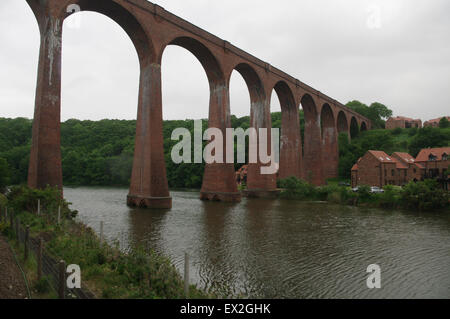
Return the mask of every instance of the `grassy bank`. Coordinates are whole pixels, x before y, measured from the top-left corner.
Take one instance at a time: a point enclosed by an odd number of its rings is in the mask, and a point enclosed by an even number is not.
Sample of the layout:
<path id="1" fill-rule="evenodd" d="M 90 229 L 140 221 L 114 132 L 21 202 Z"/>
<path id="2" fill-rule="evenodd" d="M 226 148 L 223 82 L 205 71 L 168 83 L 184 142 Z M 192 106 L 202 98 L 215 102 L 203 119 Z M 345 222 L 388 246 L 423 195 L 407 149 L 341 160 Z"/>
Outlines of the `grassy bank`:
<path id="1" fill-rule="evenodd" d="M 412 182 L 403 187 L 389 186 L 384 186 L 384 193 L 371 193 L 370 187 L 362 185 L 356 193 L 349 187 L 339 186 L 335 183 L 327 186 L 316 187 L 302 180 L 292 177 L 280 181 L 278 186 L 283 189 L 279 197 L 286 199 L 312 201 L 326 201 L 338 204 L 360 206 L 364 206 L 381 208 L 404 209 L 419 211 L 438 210 L 450 210 L 450 193 L 441 189 L 436 181 L 432 180 L 428 180 L 416 183 Z"/>
<path id="2" fill-rule="evenodd" d="M 138 247 L 131 248 L 125 253 L 118 249 L 118 245 L 114 247 L 101 242 L 93 230 L 74 220 L 76 212 L 69 209 L 67 201 L 60 201 L 60 194 L 58 190 L 49 188 L 43 191 L 33 190 L 23 187 L 13 188 L 8 195 L 7 206 L 15 211 L 15 215 L 20 221 L 21 225 L 28 225 L 30 229 L 30 236 L 43 238 L 46 251 L 57 260 L 63 260 L 68 264 L 75 264 L 80 266 L 82 275 L 82 284 L 99 298 L 123 299 L 127 298 L 140 299 L 181 299 L 186 297 L 184 291 L 184 282 L 169 259 L 153 251 Z M 30 258 L 25 265 L 32 290 L 37 297 L 41 296 L 50 298 L 55 296 L 45 281 L 37 282 L 35 270 L 36 262 L 34 258 Z M 208 298 L 214 297 L 190 285 L 189 298 Z M 6 223 L 1 223 L 0 231 L 13 242 L 14 238 L 13 231 Z M 22 247 L 15 241 L 12 246 L 16 249 L 18 255 L 22 255 L 21 251 Z M 61 224 L 57 224 L 57 212 L 61 204 Z M 42 207 L 41 214 L 37 215 L 37 204 L 39 198 Z M 5 206 L 4 199 L 1 205 Z"/>

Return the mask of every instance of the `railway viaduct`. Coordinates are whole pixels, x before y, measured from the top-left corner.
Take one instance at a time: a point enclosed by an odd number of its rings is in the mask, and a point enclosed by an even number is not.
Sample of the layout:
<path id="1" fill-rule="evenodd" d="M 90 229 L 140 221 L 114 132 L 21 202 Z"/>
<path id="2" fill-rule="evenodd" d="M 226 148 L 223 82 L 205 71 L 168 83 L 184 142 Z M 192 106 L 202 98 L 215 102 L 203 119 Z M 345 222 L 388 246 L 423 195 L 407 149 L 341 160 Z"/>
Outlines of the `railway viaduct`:
<path id="1" fill-rule="evenodd" d="M 209 126 L 225 131 L 231 124 L 229 97 L 229 80 L 234 69 L 240 73 L 247 84 L 251 99 L 250 112 L 251 127 L 257 128 L 271 128 L 270 104 L 272 91 L 277 93 L 282 109 L 282 123 L 279 178 L 294 176 L 306 179 L 316 185 L 324 184 L 326 178 L 337 176 L 338 160 L 337 135 L 342 132 L 349 132 L 356 127 L 365 130 L 371 129 L 370 121 L 328 96 L 236 47 L 146 0 L 26 0 L 36 16 L 40 32 L 40 48 L 31 155 L 29 164 L 28 185 L 33 188 L 42 188 L 48 185 L 62 188 L 63 184 L 60 143 L 61 71 L 61 53 L 63 22 L 69 15 L 78 13 L 70 11 L 74 4 L 83 11 L 93 11 L 107 16 L 119 24 L 130 37 L 136 49 L 140 64 L 139 97 L 134 159 L 130 189 L 127 202 L 132 206 L 159 208 L 171 208 L 172 202 L 169 191 L 164 160 L 161 79 L 161 61 L 165 48 L 170 45 L 180 46 L 191 52 L 201 63 L 207 75 L 210 89 Z M 235 180 L 234 165 L 213 163 L 206 166 L 200 198 L 208 200 L 239 201 L 240 197 Z M 260 164 L 251 164 L 248 170 L 247 185 L 250 193 L 254 195 L 269 193 L 276 190 L 276 175 L 260 175 Z M 303 144 L 301 140 L 299 117 L 300 104 L 305 113 L 305 131 Z"/>

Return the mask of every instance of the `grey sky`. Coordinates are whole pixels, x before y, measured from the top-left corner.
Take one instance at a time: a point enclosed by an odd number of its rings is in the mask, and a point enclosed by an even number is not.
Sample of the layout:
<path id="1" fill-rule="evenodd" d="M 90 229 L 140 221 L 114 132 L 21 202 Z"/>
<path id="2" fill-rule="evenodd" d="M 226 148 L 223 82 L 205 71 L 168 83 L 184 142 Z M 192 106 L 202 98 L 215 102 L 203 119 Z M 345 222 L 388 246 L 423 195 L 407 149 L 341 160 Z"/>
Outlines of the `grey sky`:
<path id="1" fill-rule="evenodd" d="M 395 115 L 402 115 L 426 120 L 450 114 L 450 1 L 446 0 L 282 0 L 277 2 L 261 0 L 166 0 L 155 2 L 168 10 L 226 40 L 336 99 L 344 103 L 356 99 L 368 104 L 378 100 L 393 109 Z M 65 22 L 63 47 L 62 120 L 75 118 L 96 120 L 106 118 L 135 119 L 137 111 L 138 76 L 138 59 L 132 44 L 125 33 L 117 24 L 100 14 L 83 12 L 72 16 Z M 39 43 L 38 29 L 34 16 L 24 0 L 0 0 L 0 117 L 32 117 L 33 113 Z M 189 52 L 177 47 L 169 47 L 163 58 L 163 110 L 165 119 L 206 118 L 208 113 L 209 90 L 205 74 L 199 62 Z M 235 72 L 231 84 L 231 112 L 239 116 L 249 115 L 249 96 L 242 78 Z M 79 16 L 80 28 L 67 25 Z M 274 95 L 272 110 L 279 111 L 280 107 Z"/>

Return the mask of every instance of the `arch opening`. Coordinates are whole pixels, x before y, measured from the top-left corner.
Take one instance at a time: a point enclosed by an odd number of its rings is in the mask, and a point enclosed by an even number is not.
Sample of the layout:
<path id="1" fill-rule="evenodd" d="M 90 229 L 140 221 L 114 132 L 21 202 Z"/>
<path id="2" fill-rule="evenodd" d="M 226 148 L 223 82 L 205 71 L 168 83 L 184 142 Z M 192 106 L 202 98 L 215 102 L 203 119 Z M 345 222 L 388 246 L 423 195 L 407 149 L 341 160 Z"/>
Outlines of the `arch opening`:
<path id="1" fill-rule="evenodd" d="M 337 124 L 338 133 L 340 134 L 343 133 L 348 134 L 349 129 L 348 128 L 348 121 L 344 112 L 342 111 L 340 111 L 338 115 Z"/>
<path id="2" fill-rule="evenodd" d="M 168 46 L 174 45 L 179 46 L 189 51 L 196 57 L 203 67 L 207 75 L 211 90 L 217 85 L 225 85 L 225 81 L 223 72 L 217 60 L 210 50 L 203 44 L 197 40 L 189 37 L 178 37 L 169 42 Z M 163 55 L 166 48 L 164 48 L 161 56 Z"/>
<path id="3" fill-rule="evenodd" d="M 363 132 L 368 130 L 367 127 L 367 126 L 366 122 L 363 121 L 361 125 L 360 131 Z"/>
<path id="4" fill-rule="evenodd" d="M 64 122 L 61 131 L 63 180 L 67 183 L 90 185 L 119 185 L 128 186 L 133 162 L 135 122 L 121 120 L 135 120 L 137 110 L 140 66 L 136 49 L 126 32 L 115 21 L 101 13 L 90 11 L 83 11 L 70 16 L 63 23 L 61 94 L 61 117 Z M 72 21 L 81 17 L 79 28 L 72 27 Z M 93 133 L 101 140 L 93 141 L 91 137 Z M 106 33 L 110 35 L 110 40 L 101 36 Z M 84 154 L 77 151 L 82 146 Z M 114 39 L 114 48 L 110 43 Z M 99 121 L 93 125 L 92 120 Z M 63 147 L 70 144 L 70 148 Z"/>
<path id="5" fill-rule="evenodd" d="M 359 127 L 357 121 L 355 117 L 353 117 L 351 118 L 350 129 L 350 136 L 352 139 L 357 137 L 359 134 Z"/>
<path id="6" fill-rule="evenodd" d="M 78 4 L 81 10 L 80 12 L 76 12 L 71 14 L 69 13 L 69 17 L 80 14 L 81 12 L 90 11 L 96 12 L 104 15 L 116 22 L 128 35 L 135 47 L 140 61 L 141 67 L 143 67 L 154 61 L 155 53 L 153 45 L 151 40 L 137 19 L 133 14 L 116 2 L 107 0 L 78 0 L 73 3 Z M 68 15 L 68 13 L 63 12 L 63 14 Z"/>

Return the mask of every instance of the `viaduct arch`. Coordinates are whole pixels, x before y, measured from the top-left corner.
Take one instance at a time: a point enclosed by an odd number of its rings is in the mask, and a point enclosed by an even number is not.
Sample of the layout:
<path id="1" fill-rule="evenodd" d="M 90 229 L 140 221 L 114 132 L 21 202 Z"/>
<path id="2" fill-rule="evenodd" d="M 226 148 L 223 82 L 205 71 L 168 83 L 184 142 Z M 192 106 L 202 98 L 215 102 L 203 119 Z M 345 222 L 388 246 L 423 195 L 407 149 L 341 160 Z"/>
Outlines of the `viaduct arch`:
<path id="1" fill-rule="evenodd" d="M 338 163 L 337 136 L 340 132 L 352 133 L 352 127 L 357 127 L 356 131 L 372 129 L 370 121 L 326 95 L 219 38 L 170 13 L 159 6 L 145 0 L 26 0 L 34 13 L 39 26 L 41 42 L 40 48 L 31 152 L 27 185 L 34 188 L 42 188 L 48 185 L 63 188 L 60 142 L 61 72 L 61 55 L 62 33 L 64 19 L 73 13 L 74 4 L 82 11 L 92 11 L 104 14 L 119 24 L 129 36 L 136 48 L 140 65 L 140 77 L 135 149 L 130 188 L 127 203 L 132 206 L 159 208 L 171 208 L 172 204 L 167 181 L 163 146 L 161 76 L 161 61 L 165 48 L 170 45 L 177 45 L 190 51 L 201 63 L 207 75 L 210 88 L 209 127 L 219 128 L 225 134 L 226 128 L 231 127 L 229 85 L 231 74 L 234 69 L 242 75 L 248 87 L 251 101 L 250 112 L 251 127 L 257 128 L 271 128 L 270 101 L 273 89 L 278 94 L 282 110 L 282 122 L 280 164 L 278 178 L 293 176 L 304 178 L 316 185 L 324 184 L 326 178 L 336 176 Z M 207 200 L 239 201 L 241 196 L 237 189 L 233 164 L 212 163 L 206 165 L 200 198 Z M 276 190 L 276 175 L 260 175 L 260 163 L 249 165 L 247 182 L 249 193 L 255 196 L 268 194 Z M 305 137 L 303 150 L 300 132 L 299 113 L 300 104 L 305 112 Z"/>

